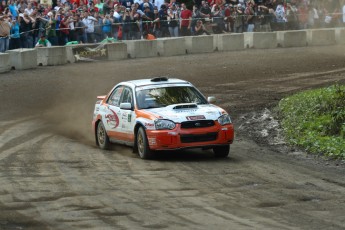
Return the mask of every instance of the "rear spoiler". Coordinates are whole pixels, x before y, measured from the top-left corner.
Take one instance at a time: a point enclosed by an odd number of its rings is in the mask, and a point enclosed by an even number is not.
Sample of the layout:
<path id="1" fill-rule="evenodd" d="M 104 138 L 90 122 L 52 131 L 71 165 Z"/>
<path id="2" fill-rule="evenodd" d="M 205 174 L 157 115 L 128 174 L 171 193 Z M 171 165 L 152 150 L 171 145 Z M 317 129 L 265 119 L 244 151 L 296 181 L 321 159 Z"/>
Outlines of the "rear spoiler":
<path id="1" fill-rule="evenodd" d="M 100 100 L 104 100 L 106 97 L 106 95 L 100 95 L 102 96 L 97 96 L 97 99 Z"/>

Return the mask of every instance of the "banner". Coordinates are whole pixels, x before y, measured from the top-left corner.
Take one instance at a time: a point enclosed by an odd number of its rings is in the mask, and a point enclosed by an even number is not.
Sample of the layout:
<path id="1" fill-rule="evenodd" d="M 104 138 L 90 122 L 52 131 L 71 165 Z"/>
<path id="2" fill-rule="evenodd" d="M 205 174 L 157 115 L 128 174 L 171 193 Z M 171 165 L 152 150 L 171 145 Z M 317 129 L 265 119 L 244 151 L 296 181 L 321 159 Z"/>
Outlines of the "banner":
<path id="1" fill-rule="evenodd" d="M 90 44 L 91 45 L 86 45 L 74 46 L 72 50 L 73 50 L 73 54 L 77 62 L 80 61 L 86 61 L 103 60 L 107 60 L 108 58 L 108 51 L 106 48 L 105 44 L 98 44 L 94 45 Z"/>

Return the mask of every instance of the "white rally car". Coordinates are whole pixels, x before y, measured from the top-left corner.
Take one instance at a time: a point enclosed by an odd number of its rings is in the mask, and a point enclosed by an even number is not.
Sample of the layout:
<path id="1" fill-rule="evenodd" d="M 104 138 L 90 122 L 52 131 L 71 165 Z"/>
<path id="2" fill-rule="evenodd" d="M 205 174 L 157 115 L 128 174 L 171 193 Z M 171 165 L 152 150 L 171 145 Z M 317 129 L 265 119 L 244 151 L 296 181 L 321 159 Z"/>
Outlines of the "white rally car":
<path id="1" fill-rule="evenodd" d="M 138 152 L 141 158 L 146 159 L 151 157 L 154 150 L 172 150 L 188 148 L 201 148 L 205 149 L 212 148 L 216 157 L 227 157 L 230 150 L 230 145 L 233 141 L 234 137 L 234 128 L 229 114 L 221 108 L 210 103 L 215 103 L 215 97 L 210 97 L 207 99 L 189 82 L 182 80 L 163 77 L 158 78 L 128 81 L 117 84 L 107 95 L 99 96 L 95 106 L 92 124 L 97 146 L 103 149 L 108 149 L 111 143 L 118 143 L 133 146 L 134 152 Z"/>

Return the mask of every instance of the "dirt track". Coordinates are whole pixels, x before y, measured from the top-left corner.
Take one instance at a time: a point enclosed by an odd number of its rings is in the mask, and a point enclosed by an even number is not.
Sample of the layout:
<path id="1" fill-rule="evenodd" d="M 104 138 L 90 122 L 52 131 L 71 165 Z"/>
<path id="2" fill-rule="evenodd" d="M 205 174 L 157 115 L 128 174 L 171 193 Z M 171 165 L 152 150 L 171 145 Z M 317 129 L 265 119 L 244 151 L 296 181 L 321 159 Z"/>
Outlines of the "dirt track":
<path id="1" fill-rule="evenodd" d="M 270 110 L 281 98 L 294 92 L 331 84 L 338 81 L 345 83 L 345 47 L 335 46 L 331 47 L 263 50 L 254 50 L 163 58 L 138 59 L 114 62 L 81 63 L 57 67 L 43 67 L 30 71 L 14 71 L 0 76 L 0 229 L 253 229 L 345 229 L 345 171 L 344 162 L 327 161 L 309 156 L 299 150 L 286 147 L 279 135 L 279 130 Z M 152 161 L 145 161 L 134 155 L 128 147 L 117 146 L 111 151 L 102 151 L 95 147 L 91 130 L 92 113 L 96 96 L 107 93 L 115 83 L 123 80 L 144 78 L 161 75 L 167 75 L 189 80 L 206 95 L 215 95 L 218 99 L 217 104 L 227 109 L 232 115 L 236 128 L 236 139 L 232 147 L 230 157 L 226 159 L 215 159 L 210 151 L 193 150 L 160 154 Z"/>

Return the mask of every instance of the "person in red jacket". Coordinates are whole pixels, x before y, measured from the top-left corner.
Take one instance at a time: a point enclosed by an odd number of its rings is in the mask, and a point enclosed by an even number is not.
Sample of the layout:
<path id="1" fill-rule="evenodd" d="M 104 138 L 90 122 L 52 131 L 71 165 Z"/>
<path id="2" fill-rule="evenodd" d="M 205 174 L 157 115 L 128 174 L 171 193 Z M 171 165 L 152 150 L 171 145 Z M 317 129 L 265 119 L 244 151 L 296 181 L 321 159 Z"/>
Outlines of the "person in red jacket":
<path id="1" fill-rule="evenodd" d="M 181 20 L 180 27 L 181 35 L 184 36 L 190 36 L 191 34 L 191 30 L 192 16 L 192 12 L 188 9 L 184 3 L 182 3 L 181 6 L 182 10 L 181 13 Z"/>

